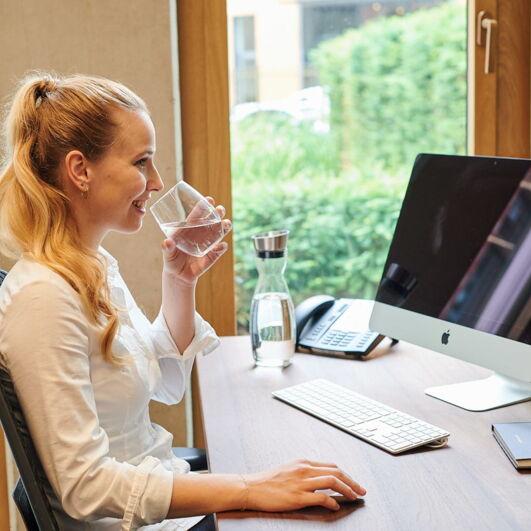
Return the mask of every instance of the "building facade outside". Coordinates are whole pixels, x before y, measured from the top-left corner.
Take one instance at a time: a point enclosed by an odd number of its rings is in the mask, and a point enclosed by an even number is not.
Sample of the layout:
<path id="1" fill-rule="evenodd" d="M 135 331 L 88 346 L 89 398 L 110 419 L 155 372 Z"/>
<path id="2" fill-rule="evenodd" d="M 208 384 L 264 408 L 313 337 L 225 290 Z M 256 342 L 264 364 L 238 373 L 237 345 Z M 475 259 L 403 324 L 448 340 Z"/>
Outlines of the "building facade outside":
<path id="1" fill-rule="evenodd" d="M 396 15 L 400 16 L 423 7 L 429 7 L 439 4 L 442 0 L 382 0 L 378 2 L 363 0 L 227 0 L 231 106 L 251 102 L 269 102 L 288 98 L 296 91 L 319 84 L 319 80 L 310 63 L 310 51 L 323 41 L 334 37 L 351 28 L 356 28 L 376 17 Z"/>

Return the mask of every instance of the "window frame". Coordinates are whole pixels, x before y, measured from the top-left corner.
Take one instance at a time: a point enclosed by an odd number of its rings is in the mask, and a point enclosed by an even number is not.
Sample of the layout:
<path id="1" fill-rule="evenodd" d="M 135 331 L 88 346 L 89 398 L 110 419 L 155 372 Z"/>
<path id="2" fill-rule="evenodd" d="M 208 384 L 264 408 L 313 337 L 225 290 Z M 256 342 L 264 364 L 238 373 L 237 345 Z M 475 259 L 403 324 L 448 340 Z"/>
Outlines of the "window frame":
<path id="1" fill-rule="evenodd" d="M 469 153 L 479 155 L 490 155 L 527 158 L 531 156 L 530 91 L 530 66 L 531 44 L 530 40 L 531 8 L 528 0 L 469 0 Z M 492 36 L 490 73 L 485 74 L 485 46 L 476 44 L 477 30 L 477 15 L 482 10 L 486 11 L 487 17 L 496 20 Z"/>
<path id="2" fill-rule="evenodd" d="M 232 219 L 230 140 L 229 109 L 229 80 L 227 38 L 227 11 L 226 0 L 175 0 L 177 8 L 177 22 L 183 170 L 185 180 L 201 191 L 214 197 L 216 203 L 224 205 L 228 218 Z M 225 239 L 229 244 L 229 249 L 216 265 L 201 277 L 196 292 L 196 308 L 221 336 L 236 335 L 236 321 L 234 279 L 234 258 L 231 233 Z M 197 374 L 195 368 L 192 374 L 192 405 L 195 447 L 205 447 Z"/>

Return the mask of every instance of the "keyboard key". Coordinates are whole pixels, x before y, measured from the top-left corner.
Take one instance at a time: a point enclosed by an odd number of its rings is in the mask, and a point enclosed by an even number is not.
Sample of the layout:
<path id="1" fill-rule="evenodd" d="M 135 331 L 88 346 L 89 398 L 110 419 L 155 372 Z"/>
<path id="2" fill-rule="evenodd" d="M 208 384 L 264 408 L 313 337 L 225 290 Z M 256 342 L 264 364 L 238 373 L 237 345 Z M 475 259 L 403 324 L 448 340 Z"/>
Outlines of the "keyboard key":
<path id="1" fill-rule="evenodd" d="M 389 438 L 383 435 L 375 435 L 372 439 L 372 441 L 377 443 L 384 444 L 388 444 L 391 442 Z"/>
<path id="2" fill-rule="evenodd" d="M 407 443 L 394 443 L 390 445 L 391 449 L 396 450 L 398 450 L 409 447 L 411 445 Z"/>

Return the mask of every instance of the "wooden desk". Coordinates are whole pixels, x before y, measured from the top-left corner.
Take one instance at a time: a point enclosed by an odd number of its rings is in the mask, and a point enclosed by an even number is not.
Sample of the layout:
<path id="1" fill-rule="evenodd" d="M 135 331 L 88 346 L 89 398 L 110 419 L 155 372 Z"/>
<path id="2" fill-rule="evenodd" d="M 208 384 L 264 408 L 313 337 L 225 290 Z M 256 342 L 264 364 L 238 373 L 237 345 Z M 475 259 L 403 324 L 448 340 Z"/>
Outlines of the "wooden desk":
<path id="1" fill-rule="evenodd" d="M 249 337 L 225 337 L 219 350 L 197 361 L 204 426 L 211 471 L 215 473 L 237 473 L 254 472 L 302 457 L 336 463 L 347 471 L 368 490 L 364 503 L 348 506 L 335 513 L 317 507 L 291 513 L 230 512 L 217 514 L 219 530 L 312 530 L 325 528 L 374 531 L 387 530 L 531 530 L 531 474 L 515 470 L 491 434 L 491 423 L 509 421 L 531 421 L 531 402 L 482 413 L 471 413 L 425 395 L 423 391 L 428 386 L 458 382 L 487 376 L 489 372 L 475 366 L 401 342 L 391 350 L 383 344 L 368 361 L 345 360 L 298 354 L 287 369 L 253 368 Z M 422 449 L 395 457 L 387 453 L 271 397 L 270 391 L 317 377 L 324 377 L 391 406 L 449 430 L 451 434 L 449 447 L 437 450 Z"/>

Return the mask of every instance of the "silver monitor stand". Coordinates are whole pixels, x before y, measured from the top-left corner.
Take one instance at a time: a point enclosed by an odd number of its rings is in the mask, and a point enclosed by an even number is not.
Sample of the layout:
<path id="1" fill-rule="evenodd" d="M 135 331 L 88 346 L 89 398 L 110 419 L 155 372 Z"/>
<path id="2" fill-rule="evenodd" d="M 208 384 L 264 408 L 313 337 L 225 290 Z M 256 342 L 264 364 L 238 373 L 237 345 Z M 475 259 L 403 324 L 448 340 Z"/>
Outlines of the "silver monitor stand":
<path id="1" fill-rule="evenodd" d="M 440 386 L 427 388 L 424 393 L 469 411 L 485 411 L 526 401 L 531 399 L 531 384 L 496 373 L 484 379 Z"/>

